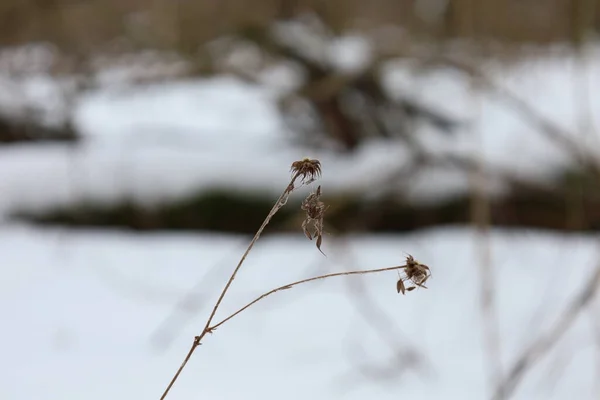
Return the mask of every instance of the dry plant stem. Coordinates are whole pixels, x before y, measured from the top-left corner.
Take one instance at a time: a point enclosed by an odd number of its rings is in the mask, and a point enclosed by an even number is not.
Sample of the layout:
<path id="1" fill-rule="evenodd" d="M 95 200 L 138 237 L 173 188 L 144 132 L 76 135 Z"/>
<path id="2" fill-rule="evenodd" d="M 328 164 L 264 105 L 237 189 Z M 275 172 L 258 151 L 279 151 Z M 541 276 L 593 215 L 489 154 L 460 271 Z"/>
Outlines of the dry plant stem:
<path id="1" fill-rule="evenodd" d="M 200 344 L 199 337 L 196 337 L 193 343 L 184 360 L 174 376 L 167 387 L 160 399 L 162 400 L 165 399 L 170 390 L 179 376 L 185 366 L 191 357 L 197 346 Z"/>
<path id="2" fill-rule="evenodd" d="M 300 172 L 295 172 L 290 182 L 284 191 L 279 197 L 253 238 L 230 277 L 213 308 L 209 317 L 201 334 L 195 337 L 191 347 L 186 356 L 183 362 L 173 377 L 160 399 L 164 400 L 175 382 L 191 357 L 196 348 L 200 345 L 201 341 L 207 333 L 211 332 L 214 328 L 209 327 L 224 297 L 249 253 L 272 218 L 286 202 L 288 197 L 293 190 L 295 182 L 301 174 Z"/>
<path id="3" fill-rule="evenodd" d="M 367 274 L 403 269 L 407 266 L 405 265 L 377 269 L 356 271 L 351 271 L 322 275 L 298 281 L 278 287 L 263 294 L 247 304 L 220 322 L 208 328 L 209 330 L 213 330 L 217 328 L 261 300 L 279 291 L 290 289 L 295 286 L 306 283 L 319 280 L 340 276 Z"/>
<path id="4" fill-rule="evenodd" d="M 265 219 L 253 238 L 243 255 L 220 295 L 208 319 L 203 332 L 201 336 L 204 336 L 208 329 L 213 318 L 225 295 L 246 258 L 265 228 L 273 217 L 285 203 L 289 195 L 293 190 L 295 181 L 300 175 L 297 171 L 292 178 L 289 184 L 279 198 Z"/>
<path id="5" fill-rule="evenodd" d="M 526 350 L 523 353 L 513 365 L 501 384 L 497 388 L 492 400 L 504 400 L 510 398 L 527 372 L 531 370 L 536 362 L 548 352 L 562 337 L 573 324 L 582 311 L 590 304 L 598 290 L 600 283 L 600 264 L 596 269 L 593 276 L 587 281 L 587 285 L 580 291 L 570 303 L 558 320 L 546 335 L 542 335 Z"/>

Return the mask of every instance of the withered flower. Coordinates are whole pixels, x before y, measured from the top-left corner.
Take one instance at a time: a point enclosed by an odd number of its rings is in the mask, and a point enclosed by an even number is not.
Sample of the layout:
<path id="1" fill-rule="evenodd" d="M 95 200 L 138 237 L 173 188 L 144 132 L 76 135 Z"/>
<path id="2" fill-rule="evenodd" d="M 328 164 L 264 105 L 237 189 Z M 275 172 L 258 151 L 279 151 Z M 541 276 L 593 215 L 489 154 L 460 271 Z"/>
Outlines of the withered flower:
<path id="1" fill-rule="evenodd" d="M 321 162 L 315 159 L 304 158 L 302 160 L 293 162 L 291 166 L 291 172 L 295 174 L 300 177 L 303 184 L 310 184 L 320 176 L 322 172 L 321 167 Z"/>
<path id="2" fill-rule="evenodd" d="M 403 296 L 405 293 L 405 286 L 403 281 L 401 277 L 399 275 L 396 287 L 398 293 L 402 292 Z"/>
<path id="3" fill-rule="evenodd" d="M 306 212 L 306 217 L 302 224 L 302 228 L 306 236 L 310 240 L 316 237 L 316 247 L 324 254 L 321 249 L 322 239 L 324 224 L 324 215 L 327 208 L 324 203 L 320 200 L 321 192 L 321 186 L 318 186 L 316 192 L 310 193 L 304 201 L 302 202 L 301 209 Z M 313 230 L 312 235 L 310 229 L 311 225 Z"/>
<path id="4" fill-rule="evenodd" d="M 417 261 L 409 254 L 406 259 L 406 263 L 404 269 L 404 276 L 399 277 L 397 284 L 397 289 L 398 293 L 402 292 L 403 295 L 407 291 L 412 291 L 418 286 L 426 289 L 425 283 L 432 276 L 428 266 Z M 417 286 L 412 286 L 405 288 L 404 282 L 408 281 Z"/>

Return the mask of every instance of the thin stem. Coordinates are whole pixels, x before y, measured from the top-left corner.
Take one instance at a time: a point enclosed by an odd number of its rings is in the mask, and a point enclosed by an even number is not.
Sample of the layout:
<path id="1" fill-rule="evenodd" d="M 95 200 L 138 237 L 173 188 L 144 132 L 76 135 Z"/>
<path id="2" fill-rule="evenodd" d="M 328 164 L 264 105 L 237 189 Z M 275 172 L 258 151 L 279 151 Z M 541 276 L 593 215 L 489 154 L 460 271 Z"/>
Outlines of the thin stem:
<path id="1" fill-rule="evenodd" d="M 298 281 L 273 289 L 263 294 L 247 304 L 223 320 L 208 329 L 212 331 L 261 300 L 279 291 L 285 290 L 301 284 L 323 279 L 339 276 L 366 274 L 402 269 L 406 267 L 406 264 L 401 266 L 397 266 L 377 269 L 357 271 L 351 271 L 322 275 Z"/>
<path id="2" fill-rule="evenodd" d="M 205 335 L 211 331 L 209 327 L 224 297 L 249 253 L 272 218 L 286 202 L 290 194 L 294 189 L 295 180 L 302 174 L 297 171 L 294 174 L 289 184 L 279 197 L 260 227 L 247 248 L 230 277 L 213 308 L 209 317 L 201 334 L 194 339 L 194 342 L 182 364 L 170 382 L 160 399 L 164 400 L 193 353 L 200 344 Z"/>
<path id="3" fill-rule="evenodd" d="M 165 391 L 161 397 L 160 399 L 163 400 L 167 395 L 173 385 L 177 379 L 191 357 L 196 348 L 200 344 L 198 338 L 195 338 L 193 343 L 184 360 L 179 368 L 171 380 Z"/>
<path id="4" fill-rule="evenodd" d="M 479 79 L 473 79 L 470 85 L 472 102 L 471 107 L 474 111 L 475 122 L 473 126 L 472 136 L 477 139 L 477 148 L 474 154 L 475 163 L 470 171 L 472 180 L 471 195 L 471 219 L 477 233 L 476 237 L 477 243 L 476 247 L 479 270 L 479 291 L 480 295 L 479 308 L 482 320 L 482 331 L 487 361 L 487 371 L 489 387 L 494 388 L 500 381 L 502 373 L 500 332 L 498 324 L 496 292 L 490 237 L 491 215 L 491 203 L 486 186 L 489 181 L 486 176 L 486 163 L 483 155 L 485 155 L 482 131 L 480 128 L 482 123 L 482 95 L 483 89 Z"/>
<path id="5" fill-rule="evenodd" d="M 271 219 L 285 203 L 294 186 L 295 181 L 300 174 L 297 171 L 292 178 L 289 184 L 280 196 L 258 230 L 250 243 L 221 293 L 206 323 L 204 331 L 207 331 L 213 318 L 225 295 L 232 283 L 238 271 L 239 271 L 247 256 Z M 204 332 L 203 334 L 200 336 L 204 336 Z"/>

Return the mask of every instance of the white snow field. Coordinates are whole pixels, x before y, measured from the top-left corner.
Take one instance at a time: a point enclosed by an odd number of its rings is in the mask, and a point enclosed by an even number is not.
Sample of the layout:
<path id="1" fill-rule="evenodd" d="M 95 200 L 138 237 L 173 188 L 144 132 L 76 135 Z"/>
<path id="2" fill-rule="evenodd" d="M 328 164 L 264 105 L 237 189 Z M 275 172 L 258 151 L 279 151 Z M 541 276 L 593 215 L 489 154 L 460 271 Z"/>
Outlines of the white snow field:
<path id="1" fill-rule="evenodd" d="M 326 240 L 323 246 L 328 258 L 317 252 L 313 243 L 297 235 L 261 238 L 234 283 L 217 316 L 219 320 L 263 292 L 304 277 L 337 271 L 386 267 L 400 264 L 407 251 L 431 267 L 433 275 L 426 289 L 418 289 L 403 296 L 395 291 L 396 272 L 328 279 L 274 294 L 220 327 L 199 347 L 168 398 L 173 399 L 211 398 L 228 399 L 367 399 L 488 399 L 487 368 L 479 306 L 478 240 L 474 232 L 464 229 L 438 229 L 410 235 L 351 237 L 344 243 Z M 186 353 L 195 334 L 199 334 L 210 307 L 250 238 L 207 234 L 190 235 L 164 234 L 137 235 L 7 226 L 0 231 L 0 303 L 2 372 L 0 376 L 0 398 L 14 400 L 147 399 L 158 398 Z M 489 240 L 496 286 L 502 355 L 504 369 L 559 317 L 569 300 L 585 285 L 600 259 L 597 238 L 526 232 L 495 231 Z M 595 313 L 584 311 L 556 347 L 533 368 L 516 394 L 517 399 L 597 398 L 600 351 L 598 347 L 598 306 Z M 417 355 L 417 365 L 405 371 L 392 361 L 402 354 Z"/>

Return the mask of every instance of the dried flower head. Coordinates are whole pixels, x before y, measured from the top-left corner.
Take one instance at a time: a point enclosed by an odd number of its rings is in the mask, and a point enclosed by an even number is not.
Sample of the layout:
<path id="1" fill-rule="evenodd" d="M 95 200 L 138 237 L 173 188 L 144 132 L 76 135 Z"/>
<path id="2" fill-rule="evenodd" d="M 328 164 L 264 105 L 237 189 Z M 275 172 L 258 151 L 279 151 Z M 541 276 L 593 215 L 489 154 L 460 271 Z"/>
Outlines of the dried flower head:
<path id="1" fill-rule="evenodd" d="M 313 159 L 305 158 L 302 160 L 293 162 L 291 166 L 291 172 L 295 174 L 300 177 L 303 184 L 310 184 L 320 176 L 322 172 L 321 167 L 320 161 Z"/>
<path id="2" fill-rule="evenodd" d="M 327 208 L 324 203 L 320 200 L 321 192 L 321 186 L 318 186 L 316 192 L 310 193 L 304 201 L 302 202 L 301 209 L 306 212 L 306 217 L 302 224 L 302 228 L 307 238 L 311 240 L 315 237 L 316 239 L 316 247 L 324 254 L 321 249 L 322 239 L 324 224 L 324 215 Z M 313 232 L 311 235 L 310 227 L 312 227 Z"/>
<path id="3" fill-rule="evenodd" d="M 398 272 L 398 279 L 396 287 L 398 293 L 402 292 L 403 296 L 405 293 L 405 286 L 402 278 Z"/>
<path id="4" fill-rule="evenodd" d="M 428 266 L 417 261 L 409 254 L 406 259 L 406 263 L 403 269 L 404 271 L 404 276 L 399 276 L 397 283 L 397 289 L 398 293 L 402 292 L 403 295 L 407 291 L 411 291 L 417 287 L 427 288 L 425 285 L 426 281 L 432 276 Z M 408 281 L 415 285 L 406 288 L 404 282 Z"/>

